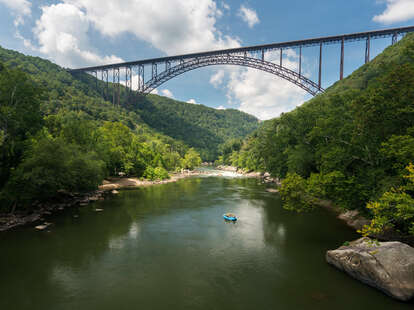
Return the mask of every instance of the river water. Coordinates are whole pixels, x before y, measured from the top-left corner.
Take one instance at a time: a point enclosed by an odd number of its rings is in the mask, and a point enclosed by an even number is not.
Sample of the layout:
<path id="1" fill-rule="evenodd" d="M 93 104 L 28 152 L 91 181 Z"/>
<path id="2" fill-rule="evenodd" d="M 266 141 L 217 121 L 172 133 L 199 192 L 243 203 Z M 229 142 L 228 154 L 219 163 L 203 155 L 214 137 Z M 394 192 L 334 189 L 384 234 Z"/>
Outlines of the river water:
<path id="1" fill-rule="evenodd" d="M 56 224 L 47 232 L 37 232 L 28 227 L 0 235 L 0 310 L 37 309 L 85 309 L 114 310 L 133 309 L 317 309 L 387 310 L 413 309 L 413 303 L 406 304 L 395 301 L 381 293 L 358 282 L 327 264 L 324 259 L 325 251 L 340 246 L 344 241 L 355 239 L 359 236 L 328 211 L 321 210 L 308 214 L 296 214 L 283 210 L 278 194 L 266 192 L 265 186 L 255 179 L 220 177 L 191 177 L 174 183 L 123 191 L 117 196 L 77 210 L 70 210 L 50 219 Z M 233 212 L 240 218 L 237 223 L 226 223 L 221 216 L 226 212 Z M 95 208 L 103 208 L 104 212 L 94 212 Z"/>

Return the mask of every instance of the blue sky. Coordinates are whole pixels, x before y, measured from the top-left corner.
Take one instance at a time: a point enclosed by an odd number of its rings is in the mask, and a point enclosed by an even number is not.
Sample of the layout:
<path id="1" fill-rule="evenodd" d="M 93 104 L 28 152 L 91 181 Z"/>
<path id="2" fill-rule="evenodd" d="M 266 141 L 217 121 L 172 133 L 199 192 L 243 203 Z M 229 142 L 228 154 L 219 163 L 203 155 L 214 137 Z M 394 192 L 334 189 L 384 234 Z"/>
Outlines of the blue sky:
<path id="1" fill-rule="evenodd" d="M 0 0 L 0 45 L 23 53 L 47 58 L 65 67 L 76 67 L 134 60 L 199 51 L 294 40 L 411 25 L 414 23 L 414 0 L 292 0 L 288 1 L 216 0 L 44 0 L 33 1 L 25 0 Z M 278 77 L 252 69 L 228 66 L 215 66 L 192 71 L 169 81 L 157 89 L 158 94 L 170 96 L 176 99 L 218 108 L 236 108 L 255 115 L 261 119 L 268 119 L 291 110 L 311 97 L 296 86 Z M 324 47 L 323 86 L 327 87 L 336 81 L 339 75 L 339 46 Z M 345 75 L 350 74 L 364 62 L 364 42 L 357 42 L 345 46 Z M 306 48 L 303 53 L 303 67 L 306 75 L 316 81 L 318 48 Z M 298 66 L 298 51 L 286 51 L 284 64 L 291 69 Z M 389 38 L 372 41 L 372 51 L 373 57 L 391 43 Z M 268 54 L 267 59 L 276 61 L 278 54 Z"/>

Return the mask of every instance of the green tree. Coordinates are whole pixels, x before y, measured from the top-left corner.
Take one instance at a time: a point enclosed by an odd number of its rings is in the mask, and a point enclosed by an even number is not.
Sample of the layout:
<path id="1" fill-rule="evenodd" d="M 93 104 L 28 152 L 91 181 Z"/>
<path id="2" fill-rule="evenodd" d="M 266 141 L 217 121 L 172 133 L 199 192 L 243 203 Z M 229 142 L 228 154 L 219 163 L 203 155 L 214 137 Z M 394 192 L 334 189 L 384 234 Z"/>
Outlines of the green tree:
<path id="1" fill-rule="evenodd" d="M 10 179 L 6 186 L 6 192 L 9 200 L 16 203 L 27 204 L 34 200 L 46 200 L 55 197 L 59 190 L 65 190 L 71 192 L 82 192 L 96 189 L 103 179 L 104 175 L 104 163 L 98 159 L 97 154 L 93 152 L 84 152 L 76 145 L 72 144 L 68 144 L 61 138 L 54 138 L 46 131 L 44 131 L 31 140 L 31 144 L 24 154 L 24 158 L 21 164 L 14 170 Z"/>
<path id="2" fill-rule="evenodd" d="M 40 110 L 40 100 L 42 92 L 40 88 L 25 74 L 18 70 L 8 70 L 0 62 L 0 139 L 1 143 L 0 154 L 0 189 L 8 179 L 12 170 L 19 164 L 22 155 L 25 149 L 25 140 L 36 133 L 42 127 L 42 118 Z"/>
<path id="3" fill-rule="evenodd" d="M 193 169 L 201 165 L 201 158 L 199 153 L 193 148 L 190 148 L 185 155 L 182 161 L 182 167 L 188 169 Z"/>
<path id="4" fill-rule="evenodd" d="M 392 229 L 404 235 L 412 234 L 414 237 L 414 165 L 410 163 L 406 168 L 408 174 L 403 176 L 408 182 L 404 185 L 397 188 L 393 188 L 382 195 L 378 201 L 369 202 L 366 207 L 372 211 L 373 217 L 370 224 L 365 226 L 361 231 L 364 236 L 381 234 Z"/>

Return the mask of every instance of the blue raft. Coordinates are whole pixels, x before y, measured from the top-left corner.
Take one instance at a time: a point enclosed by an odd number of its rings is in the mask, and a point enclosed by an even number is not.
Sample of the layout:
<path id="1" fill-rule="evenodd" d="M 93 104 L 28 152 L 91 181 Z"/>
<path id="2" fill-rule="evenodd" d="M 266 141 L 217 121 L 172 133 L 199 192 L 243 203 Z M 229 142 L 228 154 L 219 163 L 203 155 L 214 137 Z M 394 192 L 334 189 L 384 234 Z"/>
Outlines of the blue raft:
<path id="1" fill-rule="evenodd" d="M 237 217 L 234 214 L 230 213 L 225 213 L 227 214 L 223 214 L 223 218 L 228 221 L 237 221 Z"/>

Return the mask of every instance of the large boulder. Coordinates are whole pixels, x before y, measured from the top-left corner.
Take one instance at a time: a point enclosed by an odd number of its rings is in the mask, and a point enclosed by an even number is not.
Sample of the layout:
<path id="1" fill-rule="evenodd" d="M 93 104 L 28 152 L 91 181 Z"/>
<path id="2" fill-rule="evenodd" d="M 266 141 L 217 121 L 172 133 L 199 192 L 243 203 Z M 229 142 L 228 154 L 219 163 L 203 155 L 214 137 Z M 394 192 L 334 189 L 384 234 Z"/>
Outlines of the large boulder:
<path id="1" fill-rule="evenodd" d="M 400 242 L 380 242 L 374 241 L 368 238 L 361 238 L 335 250 L 327 251 L 326 256 L 327 262 L 344 271 L 353 277 L 369 285 L 374 287 L 395 298 L 403 301 L 407 301 L 414 298 L 414 248 Z"/>

